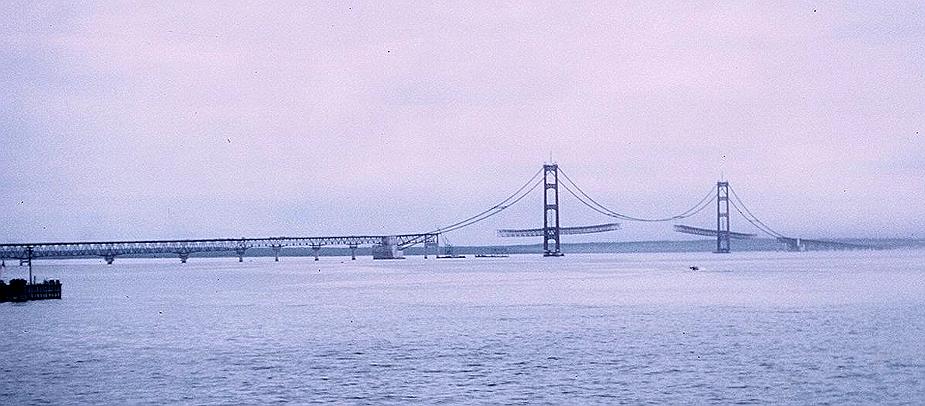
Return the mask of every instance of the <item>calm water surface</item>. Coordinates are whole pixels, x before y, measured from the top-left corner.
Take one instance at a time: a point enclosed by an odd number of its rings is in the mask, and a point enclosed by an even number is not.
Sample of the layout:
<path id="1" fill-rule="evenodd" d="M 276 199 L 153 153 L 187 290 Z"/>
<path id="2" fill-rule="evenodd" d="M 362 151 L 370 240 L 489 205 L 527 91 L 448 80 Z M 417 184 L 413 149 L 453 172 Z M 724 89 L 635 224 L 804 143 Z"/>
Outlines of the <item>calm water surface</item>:
<path id="1" fill-rule="evenodd" d="M 504 259 L 424 260 L 418 256 L 401 261 L 283 258 L 278 264 L 269 259 L 191 259 L 187 265 L 175 260 L 118 259 L 111 267 L 92 260 L 37 261 L 36 275 L 63 280 L 65 299 L 17 304 L 0 304 L 0 404 L 249 404 L 326 402 L 345 403 L 429 403 L 706 404 L 924 404 L 925 395 L 925 250 L 868 252 L 568 255 L 562 258 L 519 256 Z M 4 268 L 3 279 L 25 275 L 25 268 Z"/>

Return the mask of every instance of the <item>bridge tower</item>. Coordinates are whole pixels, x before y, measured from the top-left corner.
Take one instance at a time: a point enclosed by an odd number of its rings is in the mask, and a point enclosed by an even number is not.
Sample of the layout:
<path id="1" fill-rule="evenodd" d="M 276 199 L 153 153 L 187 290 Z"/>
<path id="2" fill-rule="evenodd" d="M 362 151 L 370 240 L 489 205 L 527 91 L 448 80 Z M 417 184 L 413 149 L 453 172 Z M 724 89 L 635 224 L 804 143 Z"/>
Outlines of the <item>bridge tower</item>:
<path id="1" fill-rule="evenodd" d="M 559 198 L 558 189 L 558 164 L 548 164 L 544 166 L 544 204 L 544 256 L 549 257 L 558 257 L 563 255 L 560 250 Z"/>
<path id="2" fill-rule="evenodd" d="M 729 200 L 729 182 L 719 181 L 717 185 L 717 242 L 716 253 L 730 253 L 730 223 Z"/>

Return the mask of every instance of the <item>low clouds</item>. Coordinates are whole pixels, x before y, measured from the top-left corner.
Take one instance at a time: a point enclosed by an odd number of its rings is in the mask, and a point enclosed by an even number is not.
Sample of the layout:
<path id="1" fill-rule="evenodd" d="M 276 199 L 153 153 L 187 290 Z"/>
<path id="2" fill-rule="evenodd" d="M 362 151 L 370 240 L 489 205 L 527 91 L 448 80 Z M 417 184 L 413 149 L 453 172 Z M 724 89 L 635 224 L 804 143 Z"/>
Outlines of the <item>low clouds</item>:
<path id="1" fill-rule="evenodd" d="M 429 229 L 492 205 L 533 173 L 551 155 L 599 200 L 625 212 L 656 215 L 685 209 L 722 175 L 748 194 L 764 220 L 786 234 L 814 236 L 921 236 L 925 181 L 919 171 L 925 151 L 921 135 L 925 100 L 920 39 L 925 33 L 920 7 L 914 2 L 865 7 L 836 4 L 695 4 L 531 3 L 519 6 L 333 4 L 158 4 L 141 6 L 98 2 L 68 6 L 3 5 L 3 43 L 0 111 L 5 133 L 0 142 L 0 180 L 4 186 L 5 240 L 107 238 L 412 231 Z M 535 226 L 539 194 L 525 208 L 457 237 L 458 242 L 493 242 L 495 226 Z M 674 238 L 666 228 L 630 225 L 608 239 Z M 605 222 L 568 201 L 569 225 Z M 883 195 L 897 189 L 905 194 L 891 203 L 895 216 L 882 221 Z M 791 213 L 812 214 L 813 223 Z"/>

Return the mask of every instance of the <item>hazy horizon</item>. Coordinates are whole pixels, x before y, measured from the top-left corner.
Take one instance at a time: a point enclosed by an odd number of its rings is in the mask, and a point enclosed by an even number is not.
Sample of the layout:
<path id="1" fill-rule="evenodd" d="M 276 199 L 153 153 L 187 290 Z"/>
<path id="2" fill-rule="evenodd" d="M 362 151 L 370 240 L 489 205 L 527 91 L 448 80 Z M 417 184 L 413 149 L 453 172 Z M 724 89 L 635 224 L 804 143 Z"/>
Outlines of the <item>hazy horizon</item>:
<path id="1" fill-rule="evenodd" d="M 847 5 L 836 2 L 716 2 L 615 4 L 610 2 L 532 3 L 528 5 L 327 3 L 160 3 L 131 6 L 109 1 L 37 4 L 13 1 L 0 5 L 0 70 L 8 80 L 0 81 L 0 175 L 3 242 L 379 234 L 426 232 L 477 213 L 508 196 L 551 158 L 596 200 L 626 214 L 655 218 L 688 209 L 722 178 L 729 181 L 755 214 L 778 232 L 797 237 L 924 238 L 925 131 L 925 8 L 915 1 Z M 500 239 L 495 229 L 541 227 L 542 195 L 537 191 L 507 212 L 448 236 L 454 244 L 533 244 L 540 238 Z M 670 225 L 622 222 L 623 230 L 588 236 L 563 236 L 563 242 L 684 239 Z M 562 225 L 575 226 L 617 221 L 589 211 L 562 190 Z M 715 226 L 712 208 L 678 225 Z M 736 213 L 732 214 L 733 231 L 758 232 Z"/>

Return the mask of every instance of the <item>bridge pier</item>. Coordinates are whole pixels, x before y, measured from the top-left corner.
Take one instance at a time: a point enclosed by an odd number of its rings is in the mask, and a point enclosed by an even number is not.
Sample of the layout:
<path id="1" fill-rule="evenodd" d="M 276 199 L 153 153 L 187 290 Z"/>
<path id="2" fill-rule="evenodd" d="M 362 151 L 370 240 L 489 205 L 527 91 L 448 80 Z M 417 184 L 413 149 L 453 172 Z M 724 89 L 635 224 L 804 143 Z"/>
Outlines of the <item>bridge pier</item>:
<path id="1" fill-rule="evenodd" d="M 190 253 L 184 252 L 177 253 L 181 263 L 187 263 L 188 258 L 189 260 Z"/>
<path id="2" fill-rule="evenodd" d="M 424 259 L 428 259 L 428 247 L 434 247 L 435 255 L 439 255 L 439 234 L 436 234 L 432 236 L 425 236 L 424 251 Z"/>
<path id="3" fill-rule="evenodd" d="M 319 253 L 321 246 L 319 245 L 312 245 L 312 248 L 314 256 L 314 261 L 319 261 Z"/>
<path id="4" fill-rule="evenodd" d="M 245 253 L 247 248 L 245 247 L 240 247 L 235 249 L 235 252 L 239 259 L 239 262 L 243 262 L 243 257 Z"/>
<path id="5" fill-rule="evenodd" d="M 114 261 L 115 257 L 115 255 L 111 253 L 109 254 L 104 255 L 104 260 L 106 261 L 107 265 L 112 265 Z"/>
<path id="6" fill-rule="evenodd" d="M 801 238 L 777 237 L 777 241 L 781 243 L 786 244 L 788 251 L 798 252 L 802 252 L 806 250 L 806 246 Z"/>
<path id="7" fill-rule="evenodd" d="M 351 260 L 356 260 L 356 253 L 357 245 L 353 244 L 352 243 L 349 247 L 349 248 L 351 252 Z"/>
<path id="8" fill-rule="evenodd" d="M 382 237 L 381 241 L 378 245 L 374 245 L 372 248 L 373 259 L 377 260 L 380 259 L 404 259 L 403 253 L 398 246 L 398 239 L 394 236 Z"/>
<path id="9" fill-rule="evenodd" d="M 274 254 L 274 260 L 275 262 L 279 262 L 279 254 L 281 250 L 282 246 L 280 245 L 271 245 L 271 248 Z"/>

